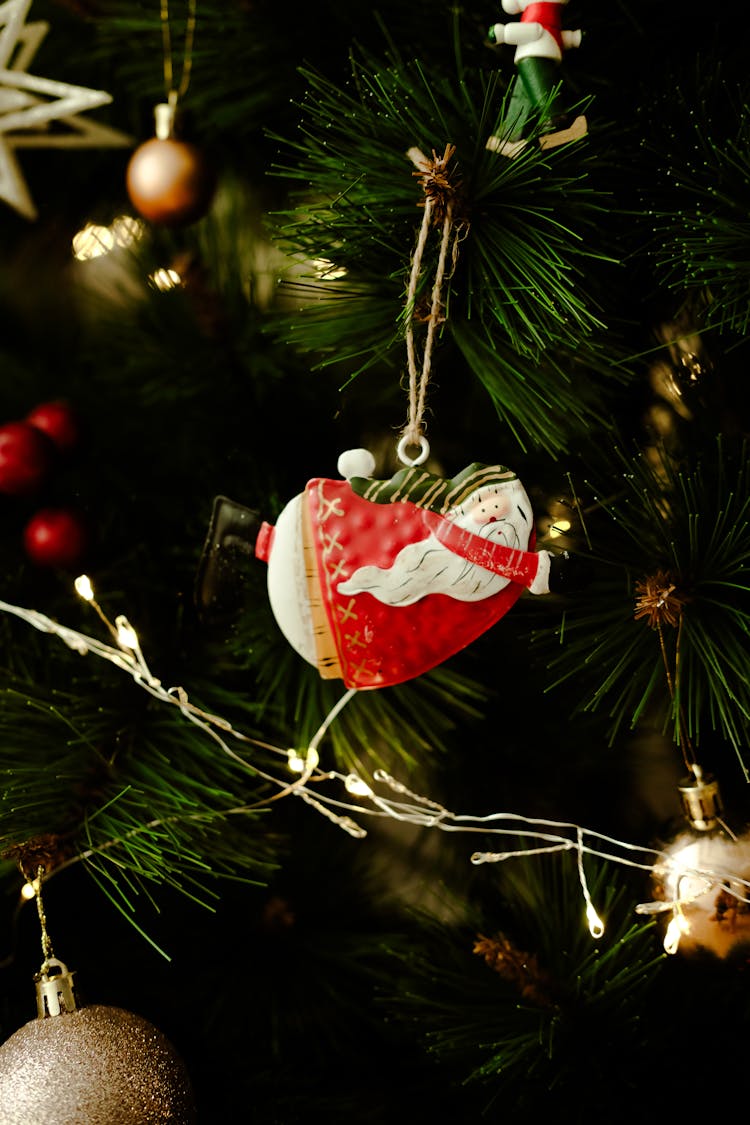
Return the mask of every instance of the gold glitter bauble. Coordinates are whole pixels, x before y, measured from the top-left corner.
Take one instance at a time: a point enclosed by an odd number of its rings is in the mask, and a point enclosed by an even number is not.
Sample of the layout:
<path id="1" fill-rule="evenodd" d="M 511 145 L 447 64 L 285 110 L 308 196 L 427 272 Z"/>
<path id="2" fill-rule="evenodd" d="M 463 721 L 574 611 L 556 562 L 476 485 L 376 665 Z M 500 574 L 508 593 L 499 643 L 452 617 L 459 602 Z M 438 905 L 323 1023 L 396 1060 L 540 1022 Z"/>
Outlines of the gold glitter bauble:
<path id="1" fill-rule="evenodd" d="M 90 1005 L 71 1012 L 33 1020 L 17 1031 L 0 1048 L 0 1125 L 151 1125 L 157 1123 L 192 1125 L 197 1119 L 190 1081 L 185 1066 L 168 1039 L 145 1019 L 116 1007 Z"/>

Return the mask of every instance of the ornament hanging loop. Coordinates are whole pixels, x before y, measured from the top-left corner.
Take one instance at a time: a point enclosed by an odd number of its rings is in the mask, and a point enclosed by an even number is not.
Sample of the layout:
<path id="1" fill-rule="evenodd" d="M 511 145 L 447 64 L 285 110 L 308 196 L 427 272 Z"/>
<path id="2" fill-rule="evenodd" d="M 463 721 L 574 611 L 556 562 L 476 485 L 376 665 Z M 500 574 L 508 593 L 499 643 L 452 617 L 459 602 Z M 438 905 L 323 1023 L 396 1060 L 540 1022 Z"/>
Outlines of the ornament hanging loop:
<path id="1" fill-rule="evenodd" d="M 402 464 L 408 467 L 415 467 L 421 465 L 428 459 L 430 452 L 429 444 L 425 436 L 422 433 L 413 439 L 409 434 L 404 434 L 399 441 L 397 448 L 397 456 Z M 419 447 L 419 452 L 416 456 L 412 458 L 407 455 L 407 450 L 415 447 Z"/>
<path id="2" fill-rule="evenodd" d="M 438 330 L 444 319 L 444 288 L 455 264 L 459 238 L 465 225 L 455 223 L 454 213 L 459 180 L 450 164 L 456 148 L 448 143 L 442 157 L 433 152 L 431 161 L 416 147 L 409 148 L 408 155 L 419 171 L 413 174 L 419 177 L 424 191 L 423 216 L 412 261 L 405 306 L 405 331 L 409 385 L 408 423 L 404 428 L 397 450 L 400 461 L 409 466 L 423 464 L 430 452 L 423 434 L 424 415 L 434 347 Z M 440 227 L 440 247 L 431 294 L 429 312 L 426 317 L 427 333 L 420 370 L 414 336 L 415 308 L 424 255 L 429 232 L 432 226 Z M 406 448 L 420 446 L 420 452 L 415 460 L 407 459 Z"/>
<path id="3" fill-rule="evenodd" d="M 190 82 L 196 21 L 196 0 L 189 0 L 186 21 L 182 65 L 182 72 L 179 86 L 175 85 L 169 7 L 169 0 L 160 0 L 160 13 L 162 36 L 164 83 L 166 100 L 174 115 L 178 99 L 184 96 L 187 91 Z"/>

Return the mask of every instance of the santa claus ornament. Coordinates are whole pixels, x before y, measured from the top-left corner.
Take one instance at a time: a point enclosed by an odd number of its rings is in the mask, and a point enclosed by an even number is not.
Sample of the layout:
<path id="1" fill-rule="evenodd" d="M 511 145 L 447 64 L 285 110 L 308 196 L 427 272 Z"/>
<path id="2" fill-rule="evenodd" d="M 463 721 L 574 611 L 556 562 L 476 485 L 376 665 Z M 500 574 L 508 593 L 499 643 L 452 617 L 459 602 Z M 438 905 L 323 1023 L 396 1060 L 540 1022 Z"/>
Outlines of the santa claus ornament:
<path id="1" fill-rule="evenodd" d="M 345 479 L 315 478 L 283 509 L 275 526 L 262 522 L 254 554 L 268 565 L 268 596 L 277 623 L 292 647 L 326 678 L 340 678 L 349 689 L 381 688 L 413 679 L 464 648 L 502 618 L 523 592 L 548 593 L 555 581 L 550 552 L 534 550 L 534 520 L 528 497 L 515 473 L 501 465 L 473 464 L 451 479 L 437 477 L 415 465 L 399 471 L 389 480 L 372 480 L 372 457 L 365 449 L 345 452 L 337 464 Z"/>

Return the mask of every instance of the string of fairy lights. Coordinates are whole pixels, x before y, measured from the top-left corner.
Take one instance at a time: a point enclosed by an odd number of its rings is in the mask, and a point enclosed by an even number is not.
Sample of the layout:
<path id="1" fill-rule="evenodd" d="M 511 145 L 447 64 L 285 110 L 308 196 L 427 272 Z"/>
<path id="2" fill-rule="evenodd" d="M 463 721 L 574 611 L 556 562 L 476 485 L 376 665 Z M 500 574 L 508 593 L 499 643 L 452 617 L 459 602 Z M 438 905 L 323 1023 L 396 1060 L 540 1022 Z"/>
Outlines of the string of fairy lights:
<path id="1" fill-rule="evenodd" d="M 39 612 L 0 600 L 0 611 L 15 616 L 40 631 L 54 635 L 79 655 L 96 655 L 130 676 L 138 686 L 168 706 L 176 707 L 187 720 L 201 729 L 235 763 L 270 784 L 274 791 L 267 799 L 226 811 L 225 816 L 245 813 L 294 795 L 355 839 L 365 839 L 367 831 L 360 822 L 369 818 L 387 818 L 414 826 L 449 833 L 513 839 L 517 846 L 496 851 L 475 850 L 469 857 L 473 865 L 504 862 L 516 858 L 574 852 L 588 927 L 593 938 L 599 939 L 606 929 L 590 894 L 583 860 L 587 856 L 662 877 L 666 886 L 676 888 L 672 897 L 635 906 L 636 914 L 645 915 L 672 912 L 664 939 L 665 952 L 676 953 L 681 936 L 690 930 L 684 908 L 718 886 L 738 903 L 750 904 L 750 881 L 725 869 L 687 863 L 679 850 L 671 852 L 630 843 L 570 822 L 530 817 L 506 810 L 483 815 L 458 814 L 412 790 L 382 768 L 374 771 L 371 782 L 355 772 L 346 773 L 321 768 L 319 748 L 325 734 L 357 690 L 351 688 L 337 701 L 305 749 L 285 749 L 246 735 L 221 716 L 204 711 L 192 703 L 183 687 L 165 687 L 148 666 L 136 631 L 123 614 L 110 621 L 95 598 L 90 579 L 83 574 L 74 581 L 77 594 L 98 614 L 114 642 L 110 644 L 64 625 Z M 283 758 L 284 770 L 278 777 L 235 749 L 230 743 Z M 65 866 L 94 854 L 88 850 L 65 862 Z M 33 897 L 36 892 L 31 882 L 26 897 Z"/>

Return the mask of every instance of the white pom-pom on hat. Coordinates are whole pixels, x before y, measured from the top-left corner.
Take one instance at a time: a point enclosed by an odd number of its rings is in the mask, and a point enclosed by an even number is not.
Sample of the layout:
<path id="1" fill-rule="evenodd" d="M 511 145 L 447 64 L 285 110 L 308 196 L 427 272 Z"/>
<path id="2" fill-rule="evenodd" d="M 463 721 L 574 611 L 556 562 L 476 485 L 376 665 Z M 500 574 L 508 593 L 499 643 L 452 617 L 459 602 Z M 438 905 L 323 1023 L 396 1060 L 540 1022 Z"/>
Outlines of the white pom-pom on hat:
<path id="1" fill-rule="evenodd" d="M 338 457 L 337 468 L 341 476 L 348 480 L 354 477 L 363 477 L 368 478 L 373 475 L 375 468 L 375 458 L 369 450 L 359 448 L 345 451 Z"/>

